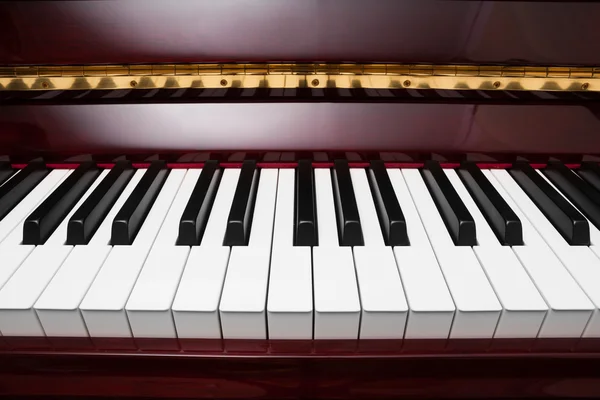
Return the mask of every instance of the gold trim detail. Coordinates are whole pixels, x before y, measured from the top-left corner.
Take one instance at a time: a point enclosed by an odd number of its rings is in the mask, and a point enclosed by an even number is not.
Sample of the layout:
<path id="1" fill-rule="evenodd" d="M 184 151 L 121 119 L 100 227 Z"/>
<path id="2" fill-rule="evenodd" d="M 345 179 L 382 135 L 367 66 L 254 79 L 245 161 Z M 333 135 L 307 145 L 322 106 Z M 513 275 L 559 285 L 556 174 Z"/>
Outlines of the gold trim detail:
<path id="1" fill-rule="evenodd" d="M 258 64 L 185 64 L 125 65 L 39 66 L 0 66 L 0 91 L 66 90 L 161 89 L 197 88 L 343 88 L 388 89 L 402 88 L 417 89 L 551 91 L 600 91 L 600 67 L 545 67 L 527 66 L 392 64 L 276 64 Z"/>

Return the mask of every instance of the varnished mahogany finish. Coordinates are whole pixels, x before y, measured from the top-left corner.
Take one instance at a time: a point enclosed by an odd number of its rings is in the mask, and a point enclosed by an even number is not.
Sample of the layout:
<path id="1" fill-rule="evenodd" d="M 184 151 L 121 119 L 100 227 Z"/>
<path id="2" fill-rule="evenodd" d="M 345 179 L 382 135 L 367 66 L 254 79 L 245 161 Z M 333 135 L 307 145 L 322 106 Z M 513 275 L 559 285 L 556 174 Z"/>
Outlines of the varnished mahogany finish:
<path id="1" fill-rule="evenodd" d="M 101 396 L 168 398 L 312 398 L 317 399 L 340 398 L 378 399 L 389 398 L 434 398 L 438 399 L 483 398 L 489 399 L 574 397 L 593 398 L 600 396 L 600 339 L 526 341 L 521 340 L 487 341 L 458 340 L 448 341 L 411 340 L 331 341 L 190 340 L 181 342 L 157 339 L 140 340 L 120 339 L 105 339 L 93 342 L 86 339 L 62 338 L 5 338 L 0 353 L 0 395 Z M 165 350 L 174 344 L 178 349 Z"/>
<path id="2" fill-rule="evenodd" d="M 219 159 L 219 168 L 241 168 L 245 159 L 255 160 L 258 168 L 297 168 L 301 159 L 308 160 L 313 168 L 333 168 L 335 159 L 346 160 L 350 168 L 369 168 L 372 161 L 382 161 L 385 168 L 423 168 L 427 160 L 442 158 L 439 165 L 443 168 L 459 168 L 464 161 L 472 161 L 479 169 L 509 169 L 519 156 L 530 161 L 531 168 L 544 169 L 551 160 L 561 160 L 568 169 L 579 169 L 587 153 L 569 154 L 537 154 L 525 152 L 515 153 L 502 153 L 486 152 L 479 154 L 453 151 L 445 153 L 415 152 L 389 148 L 385 152 L 371 151 L 346 151 L 318 150 L 307 152 L 292 152 L 283 150 L 263 151 L 248 153 L 230 150 L 212 151 L 169 151 L 157 155 L 159 160 L 165 160 L 167 169 L 192 168 L 203 168 L 208 159 Z M 112 168 L 115 164 L 115 160 L 124 159 L 130 161 L 133 168 L 149 168 L 155 152 L 99 152 L 92 155 L 91 159 L 101 168 Z M 57 169 L 75 169 L 81 162 L 71 159 L 81 154 L 77 152 L 58 152 L 52 151 L 39 158 L 38 162 L 45 163 L 46 168 Z M 17 169 L 26 168 L 33 154 L 10 154 L 11 168 Z M 188 156 L 198 156 L 194 161 L 189 161 Z M 0 127 L 0 139 L 3 133 Z"/>
<path id="3" fill-rule="evenodd" d="M 481 398 L 491 399 L 576 397 L 591 398 L 600 396 L 600 353 L 483 351 L 475 353 L 456 351 L 450 353 L 426 352 L 384 352 L 392 348 L 393 342 L 384 341 L 380 352 L 373 350 L 336 353 L 325 351 L 308 355 L 302 352 L 277 354 L 204 352 L 80 351 L 5 351 L 0 354 L 0 395 L 105 396 L 167 398 L 310 398 L 317 399 L 340 398 L 374 399 L 391 398 L 434 398 L 438 399 Z M 323 346 L 335 349 L 336 343 L 326 341 Z"/>
<path id="4" fill-rule="evenodd" d="M 25 163 L 37 157 L 55 157 L 61 155 L 93 154 L 94 156 L 160 152 L 231 151 L 263 150 L 296 152 L 303 151 L 398 151 L 428 158 L 431 152 L 460 154 L 475 153 L 500 154 L 504 159 L 522 155 L 532 162 L 541 157 L 545 162 L 553 156 L 567 164 L 565 157 L 600 154 L 600 142 L 595 135 L 600 129 L 600 104 L 578 103 L 567 105 L 518 104 L 512 100 L 507 104 L 425 104 L 339 103 L 297 103 L 291 102 L 222 104 L 177 104 L 167 100 L 162 104 L 150 104 L 145 97 L 142 104 L 138 98 L 136 104 L 0 105 L 0 146 L 4 154 L 21 158 Z"/>
<path id="5" fill-rule="evenodd" d="M 247 7 L 235 0 L 174 2 L 133 0 L 99 1 L 79 1 L 63 0 L 27 2 L 15 0 L 0 2 L 0 64 L 101 64 L 110 63 L 237 62 L 276 60 L 296 62 L 303 61 L 335 62 L 340 60 L 377 62 L 396 61 L 419 63 L 435 62 L 521 64 L 598 65 L 600 61 L 597 21 L 600 15 L 600 6 L 597 1 L 514 1 L 414 0 L 410 1 L 328 0 L 318 3 L 303 1 L 282 4 L 260 3 Z"/>

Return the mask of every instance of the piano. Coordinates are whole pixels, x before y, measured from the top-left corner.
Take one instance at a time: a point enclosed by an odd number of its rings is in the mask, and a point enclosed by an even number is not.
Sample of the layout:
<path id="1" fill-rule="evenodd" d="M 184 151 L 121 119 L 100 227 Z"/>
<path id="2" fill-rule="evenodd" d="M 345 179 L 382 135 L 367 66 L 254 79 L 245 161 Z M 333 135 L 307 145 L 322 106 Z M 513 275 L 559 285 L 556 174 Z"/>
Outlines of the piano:
<path id="1" fill-rule="evenodd" d="M 0 395 L 12 398 L 191 398 L 436 399 L 599 398 L 600 392 L 600 42 L 598 26 L 600 4 L 592 1 L 419 0 L 323 0 L 319 1 L 163 0 L 70 1 L 0 2 Z"/>

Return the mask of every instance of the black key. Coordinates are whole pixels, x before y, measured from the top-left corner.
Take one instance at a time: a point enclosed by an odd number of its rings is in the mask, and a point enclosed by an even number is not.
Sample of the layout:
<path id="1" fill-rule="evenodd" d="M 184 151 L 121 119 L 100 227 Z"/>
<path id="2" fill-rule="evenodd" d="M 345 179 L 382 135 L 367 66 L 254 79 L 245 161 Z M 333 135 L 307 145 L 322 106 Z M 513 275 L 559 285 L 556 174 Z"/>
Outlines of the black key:
<path id="1" fill-rule="evenodd" d="M 131 162 L 123 160 L 117 162 L 111 170 L 79 208 L 70 218 L 67 230 L 67 245 L 78 245 L 87 244 L 109 212 L 130 180 L 134 173 Z"/>
<path id="2" fill-rule="evenodd" d="M 475 163 L 471 162 L 464 162 L 457 171 L 463 182 L 483 215 L 495 233 L 498 239 L 502 244 L 510 246 L 523 245 L 522 225 L 520 220 L 501 195 L 496 190 Z"/>
<path id="3" fill-rule="evenodd" d="M 296 172 L 295 199 L 294 234 L 294 246 L 318 246 L 316 206 L 314 176 L 311 160 L 299 160 Z"/>
<path id="4" fill-rule="evenodd" d="M 125 203 L 115 217 L 112 224 L 111 241 L 111 245 L 131 245 L 146 218 L 160 191 L 168 175 L 169 171 L 164 160 L 157 160 L 152 162 L 150 166 Z"/>
<path id="5" fill-rule="evenodd" d="M 347 160 L 338 160 L 334 161 L 334 168 L 332 171 L 332 178 L 335 206 L 338 223 L 338 235 L 341 246 L 363 246 L 364 242 L 362 230 L 354 191 L 351 179 L 351 176 Z"/>
<path id="6" fill-rule="evenodd" d="M 15 172 L 10 163 L 11 162 L 0 162 L 0 185 L 7 181 Z"/>
<path id="7" fill-rule="evenodd" d="M 371 189 L 383 234 L 386 245 L 391 246 L 404 246 L 410 244 L 407 232 L 406 221 L 397 198 L 383 161 L 371 161 L 371 166 L 367 173 Z"/>
<path id="8" fill-rule="evenodd" d="M 579 176 L 598 191 L 600 191 L 600 165 L 595 162 L 583 162 L 577 172 Z"/>
<path id="9" fill-rule="evenodd" d="M 546 217 L 563 237 L 572 245 L 589 245 L 590 241 L 589 226 L 587 220 L 559 193 L 525 161 L 517 161 L 509 171 L 512 176 Z"/>
<path id="10" fill-rule="evenodd" d="M 543 169 L 542 172 L 579 210 L 583 214 L 597 227 L 600 227 L 600 193 L 586 182 L 577 176 L 573 171 L 568 168 L 561 162 L 556 161 L 552 161 L 547 164 L 547 168 Z"/>
<path id="11" fill-rule="evenodd" d="M 26 219 L 23 228 L 23 244 L 30 245 L 39 245 L 44 244 L 56 228 L 84 194 L 98 176 L 100 171 L 94 162 L 83 162 L 60 185 L 57 189 L 52 192 Z"/>
<path id="12" fill-rule="evenodd" d="M 448 178 L 437 161 L 430 160 L 425 163 L 424 168 L 421 172 L 425 182 L 452 238 L 454 242 L 457 246 L 473 246 L 477 245 L 476 234 L 476 228 L 474 220 L 452 185 Z"/>
<path id="13" fill-rule="evenodd" d="M 223 246 L 246 246 L 249 239 L 253 213 L 259 177 L 259 172 L 256 167 L 256 162 L 252 160 L 246 160 L 243 163 L 227 223 L 227 226 Z"/>
<path id="14" fill-rule="evenodd" d="M 13 178 L 4 183 L 0 188 L 0 219 L 4 218 L 20 201 L 28 195 L 31 190 L 46 177 L 49 172 L 44 163 L 42 162 L 34 162 L 30 163 L 16 174 Z"/>
<path id="15" fill-rule="evenodd" d="M 195 186 L 180 220 L 179 228 L 178 245 L 194 246 L 200 244 L 215 197 L 222 173 L 219 167 L 219 162 L 215 160 L 210 160 L 205 163 L 201 173 Z"/>

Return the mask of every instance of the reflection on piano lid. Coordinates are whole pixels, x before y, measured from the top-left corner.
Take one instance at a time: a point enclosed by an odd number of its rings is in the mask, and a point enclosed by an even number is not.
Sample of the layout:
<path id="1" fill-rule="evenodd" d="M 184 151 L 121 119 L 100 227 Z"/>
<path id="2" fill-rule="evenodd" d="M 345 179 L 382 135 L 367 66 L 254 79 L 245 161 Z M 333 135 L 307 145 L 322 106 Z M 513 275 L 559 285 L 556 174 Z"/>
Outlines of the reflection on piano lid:
<path id="1" fill-rule="evenodd" d="M 86 153 L 95 155 L 237 150 L 242 151 L 274 150 L 299 151 L 333 150 L 338 151 L 396 151 L 427 155 L 432 152 L 446 154 L 493 153 L 509 157 L 516 154 L 538 155 L 542 158 L 552 155 L 576 157 L 585 154 L 600 154 L 600 111 L 597 103 L 543 104 L 521 104 L 508 101 L 502 104 L 404 103 L 385 104 L 369 102 L 283 102 L 176 104 L 170 102 L 147 104 L 140 100 L 132 104 L 81 104 L 13 105 L 0 107 L 0 145 L 5 154 L 10 154 L 16 160 L 27 161 L 41 155 L 53 160 L 76 154 Z"/>
<path id="2" fill-rule="evenodd" d="M 167 1 L 122 0 L 96 2 L 64 0 L 29 2 L 15 0 L 0 2 L 0 64 L 73 64 L 207 62 L 321 61 L 328 62 L 350 61 L 375 62 L 510 64 L 600 65 L 600 50 L 597 38 L 597 21 L 600 15 L 600 6 L 596 1 L 414 0 L 343 0 L 270 2 L 262 1 L 248 3 L 237 0 L 179 0 L 176 4 Z"/>

